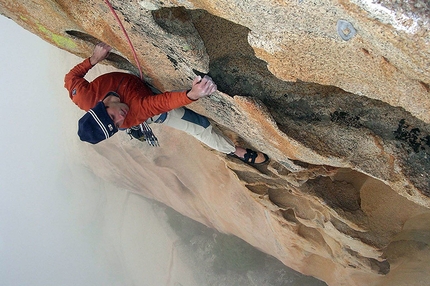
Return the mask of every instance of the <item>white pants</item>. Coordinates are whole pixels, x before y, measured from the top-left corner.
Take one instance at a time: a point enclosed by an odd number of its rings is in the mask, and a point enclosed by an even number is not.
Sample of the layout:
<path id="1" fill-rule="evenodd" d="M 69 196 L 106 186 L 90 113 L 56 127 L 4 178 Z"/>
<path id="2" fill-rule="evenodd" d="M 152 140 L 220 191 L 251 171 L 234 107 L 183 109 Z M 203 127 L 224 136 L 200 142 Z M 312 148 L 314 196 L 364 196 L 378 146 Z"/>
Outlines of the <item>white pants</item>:
<path id="1" fill-rule="evenodd" d="M 235 146 L 232 141 L 215 131 L 207 118 L 191 110 L 184 107 L 181 107 L 153 117 L 147 120 L 147 124 L 154 123 L 163 124 L 185 132 L 191 135 L 211 148 L 223 153 L 227 154 L 235 152 Z"/>

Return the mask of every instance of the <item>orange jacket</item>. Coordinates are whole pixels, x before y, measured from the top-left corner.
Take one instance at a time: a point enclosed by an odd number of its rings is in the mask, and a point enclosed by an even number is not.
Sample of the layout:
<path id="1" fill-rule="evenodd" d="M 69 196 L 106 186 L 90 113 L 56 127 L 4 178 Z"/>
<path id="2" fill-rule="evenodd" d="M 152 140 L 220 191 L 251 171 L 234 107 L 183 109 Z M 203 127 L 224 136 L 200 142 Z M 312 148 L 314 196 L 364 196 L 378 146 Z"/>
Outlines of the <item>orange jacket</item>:
<path id="1" fill-rule="evenodd" d="M 151 117 L 194 102 L 186 96 L 186 91 L 178 92 L 167 92 L 155 95 L 145 83 L 135 75 L 118 72 L 109 73 L 99 76 L 91 82 L 89 82 L 83 78 L 92 67 L 89 58 L 72 68 L 65 77 L 65 88 L 69 91 L 69 95 L 72 101 L 82 109 L 87 111 L 95 106 L 99 101 L 103 100 L 105 96 L 109 91 L 113 91 L 119 94 L 122 102 L 128 105 L 129 109 L 128 113 L 121 128 L 128 128 L 139 124 Z"/>

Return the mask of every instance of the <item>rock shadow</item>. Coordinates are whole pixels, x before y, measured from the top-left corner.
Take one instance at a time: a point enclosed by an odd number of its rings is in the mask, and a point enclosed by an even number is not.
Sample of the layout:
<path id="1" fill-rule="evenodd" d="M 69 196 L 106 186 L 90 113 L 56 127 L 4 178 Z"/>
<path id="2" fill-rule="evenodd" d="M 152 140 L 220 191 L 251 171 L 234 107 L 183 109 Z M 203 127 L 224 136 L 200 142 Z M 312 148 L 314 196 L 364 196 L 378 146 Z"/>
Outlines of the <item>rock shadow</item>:
<path id="1" fill-rule="evenodd" d="M 108 61 L 116 68 L 129 71 L 136 75 L 139 75 L 139 70 L 125 58 L 118 54 L 114 52 L 111 52 L 106 59 Z M 101 42 L 103 42 L 95 37 L 85 33 L 79 31 L 73 30 L 65 30 L 66 33 L 74 38 L 96 45 Z"/>
<path id="2" fill-rule="evenodd" d="M 402 108 L 392 106 L 381 101 L 350 93 L 336 87 L 304 82 L 286 82 L 275 77 L 267 68 L 267 63 L 257 58 L 247 39 L 250 29 L 200 10 L 189 11 L 194 24 L 205 44 L 210 60 L 210 75 L 215 81 L 221 91 L 232 96 L 237 95 L 253 97 L 261 101 L 266 107 L 282 132 L 323 156 L 345 157 L 361 165 L 360 169 L 387 181 L 388 171 L 383 172 L 381 166 L 366 163 L 369 159 L 368 148 L 372 148 L 377 154 L 382 143 L 382 148 L 392 149 L 405 173 L 416 187 L 426 195 L 430 197 L 430 177 L 423 175 L 430 172 L 430 125 L 414 117 Z M 390 162 L 385 158 L 380 158 L 379 165 L 388 166 Z M 373 138 L 381 143 L 374 144 Z"/>
<path id="3" fill-rule="evenodd" d="M 193 33 L 190 20 L 201 37 L 210 60 L 208 73 L 217 83 L 219 90 L 231 96 L 238 95 L 252 97 L 264 104 L 282 132 L 323 156 L 343 158 L 351 162 L 367 173 L 381 180 L 389 180 L 389 166 L 392 158 L 386 158 L 382 155 L 376 160 L 372 155 L 384 153 L 384 149 L 389 149 L 394 155 L 411 182 L 426 195 L 430 195 L 430 179 L 422 175 L 430 171 L 430 126 L 414 117 L 403 109 L 391 106 L 383 102 L 347 92 L 337 87 L 299 81 L 295 82 L 286 82 L 275 77 L 267 68 L 267 63 L 257 58 L 248 41 L 248 28 L 210 14 L 202 10 L 187 10 L 182 7 L 170 7 L 151 12 L 155 21 L 167 33 L 184 37 Z M 275 161 L 264 175 L 254 171 L 246 171 L 242 168 L 232 168 L 249 190 L 263 200 L 267 199 L 278 207 L 280 214 L 286 221 L 299 227 L 311 236 L 318 237 L 319 231 L 302 227 L 301 221 L 318 222 L 321 206 L 330 210 L 326 218 L 347 240 L 354 238 L 375 249 L 385 247 L 398 230 L 398 226 L 385 227 L 368 218 L 369 210 L 362 207 L 362 193 L 361 186 L 369 177 L 361 173 L 349 170 L 352 174 L 337 174 L 334 178 L 332 171 L 322 166 L 314 166 L 303 162 L 304 172 L 291 173 L 287 170 L 275 166 Z M 385 274 L 389 271 L 389 264 L 385 261 L 380 262 L 350 249 L 350 255 L 368 265 L 374 272 Z M 384 238 L 378 238 L 383 231 L 388 232 Z M 377 201 L 378 207 L 383 205 L 384 201 Z M 392 201 L 400 201 L 405 198 L 396 198 Z M 358 176 L 360 182 L 354 182 Z M 318 242 L 324 244 L 319 237 Z"/>

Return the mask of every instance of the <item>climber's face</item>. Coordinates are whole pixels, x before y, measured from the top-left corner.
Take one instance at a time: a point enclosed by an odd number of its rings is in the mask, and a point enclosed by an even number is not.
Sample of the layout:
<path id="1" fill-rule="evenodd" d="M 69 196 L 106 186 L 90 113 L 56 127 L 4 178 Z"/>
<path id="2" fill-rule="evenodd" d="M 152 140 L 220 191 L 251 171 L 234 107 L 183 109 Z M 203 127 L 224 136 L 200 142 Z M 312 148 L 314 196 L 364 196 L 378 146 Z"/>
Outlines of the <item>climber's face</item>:
<path id="1" fill-rule="evenodd" d="M 116 127 L 119 128 L 122 126 L 125 119 L 129 110 L 129 108 L 127 104 L 121 102 L 119 97 L 112 95 L 106 97 L 103 101 L 104 105 L 105 103 L 106 110 L 109 115 L 113 121 Z"/>

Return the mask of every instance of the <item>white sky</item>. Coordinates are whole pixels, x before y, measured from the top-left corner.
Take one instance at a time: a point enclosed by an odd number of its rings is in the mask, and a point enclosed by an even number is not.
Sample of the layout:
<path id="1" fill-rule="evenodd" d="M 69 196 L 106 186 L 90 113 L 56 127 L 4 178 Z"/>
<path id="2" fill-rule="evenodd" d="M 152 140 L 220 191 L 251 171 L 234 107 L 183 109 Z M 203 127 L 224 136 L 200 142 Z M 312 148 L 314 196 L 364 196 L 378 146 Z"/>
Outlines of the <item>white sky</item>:
<path id="1" fill-rule="evenodd" d="M 53 90 L 58 90 L 53 83 L 60 78 L 49 78 L 49 57 L 53 48 L 5 17 L 0 17 L 1 41 L 0 63 L 0 92 L 3 103 L 3 118 L 0 122 L 1 133 L 0 138 L 0 187 L 0 275 L 3 285 L 40 285 L 49 281 L 51 285 L 61 281 L 82 282 L 92 277 L 97 281 L 97 268 L 83 264 L 80 257 L 88 256 L 82 246 L 84 245 L 68 226 L 72 223 L 66 213 L 59 210 L 69 207 L 62 194 L 66 187 L 60 181 L 61 165 L 66 159 L 60 148 L 61 135 L 60 113 L 55 105 Z M 71 236 L 76 241 L 75 245 L 71 244 Z M 84 275 L 77 275 L 77 270 Z"/>
<path id="2" fill-rule="evenodd" d="M 98 179 L 72 155 L 77 152 L 76 117 L 83 113 L 69 99 L 63 85 L 64 74 L 74 66 L 69 62 L 82 60 L 50 45 L 5 17 L 0 16 L 0 95 L 3 103 L 1 107 L 0 136 L 0 285 L 166 285 L 166 278 L 173 283 L 193 285 L 191 274 L 176 261 L 176 271 L 181 276 L 166 272 L 172 249 L 172 236 L 152 212 L 149 204 L 141 198 L 118 189 Z"/>

